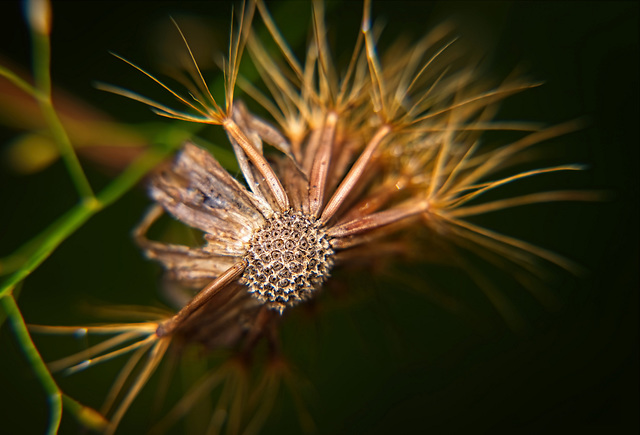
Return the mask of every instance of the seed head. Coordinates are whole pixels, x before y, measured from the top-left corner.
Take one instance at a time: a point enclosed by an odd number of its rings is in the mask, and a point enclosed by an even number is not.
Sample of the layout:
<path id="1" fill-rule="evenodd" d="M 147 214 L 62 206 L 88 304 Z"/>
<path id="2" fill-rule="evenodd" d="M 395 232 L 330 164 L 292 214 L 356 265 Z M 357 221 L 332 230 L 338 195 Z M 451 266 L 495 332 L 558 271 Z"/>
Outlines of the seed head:
<path id="1" fill-rule="evenodd" d="M 120 88 L 102 87 L 151 106 L 160 116 L 221 127 L 227 135 L 245 183 L 228 172 L 210 153 L 188 141 L 173 162 L 151 176 L 150 193 L 156 203 L 135 232 L 136 241 L 150 258 L 164 265 L 169 291 L 199 290 L 177 313 L 160 322 L 149 340 L 139 342 L 141 347 L 153 342 L 152 358 L 142 375 L 148 377 L 171 341 L 184 345 L 195 343 L 206 349 L 234 348 L 245 364 L 262 338 L 272 359 L 280 358 L 277 330 L 283 311 L 316 296 L 335 265 L 411 254 L 464 268 L 514 329 L 521 323 L 509 305 L 495 296 L 490 284 L 464 260 L 464 251 L 472 251 L 496 265 L 518 271 L 516 279 L 526 282 L 538 272 L 536 265 L 539 258 L 568 270 L 575 270 L 574 263 L 549 251 L 475 224 L 469 217 L 522 205 L 563 200 L 594 200 L 594 195 L 561 190 L 483 201 L 485 193 L 521 179 L 545 173 L 581 170 L 581 165 L 543 167 L 505 176 L 504 172 L 536 155 L 529 149 L 540 142 L 574 130 L 578 125 L 572 122 L 546 129 L 531 123 L 490 121 L 502 99 L 539 84 L 513 79 L 495 86 L 478 79 L 475 66 L 457 62 L 458 54 L 447 26 L 435 28 L 412 47 L 400 46 L 379 57 L 370 21 L 369 2 L 365 1 L 361 31 L 344 75 L 334 62 L 329 49 L 322 2 L 313 2 L 313 36 L 304 61 L 300 63 L 284 40 L 262 0 L 243 8 L 237 32 L 233 32 L 225 72 L 225 104 L 214 98 L 181 31 L 195 73 L 186 86 L 189 92 L 182 95 L 143 69 L 131 64 L 174 96 L 187 110 L 175 109 Z M 151 226 L 164 213 L 205 234 L 201 246 L 166 243 L 146 237 Z M 255 34 L 248 34 L 255 8 L 281 54 L 270 52 Z M 498 147 L 481 147 L 483 131 L 523 131 L 517 139 Z M 260 88 L 241 78 L 239 67 L 245 45 L 265 87 Z M 233 96 L 237 85 L 268 114 L 265 120 Z M 131 401 L 127 397 L 113 419 L 115 426 Z M 238 432 L 243 414 L 232 412 L 238 419 L 228 432 Z M 247 409 L 246 415 L 259 414 L 263 408 Z"/>
<path id="2" fill-rule="evenodd" d="M 326 280 L 333 265 L 333 252 L 326 235 L 314 217 L 300 213 L 287 212 L 275 215 L 253 234 L 245 259 L 246 268 L 241 280 L 247 286 L 250 293 L 271 308 L 282 312 L 287 307 L 291 307 L 309 298 Z"/>

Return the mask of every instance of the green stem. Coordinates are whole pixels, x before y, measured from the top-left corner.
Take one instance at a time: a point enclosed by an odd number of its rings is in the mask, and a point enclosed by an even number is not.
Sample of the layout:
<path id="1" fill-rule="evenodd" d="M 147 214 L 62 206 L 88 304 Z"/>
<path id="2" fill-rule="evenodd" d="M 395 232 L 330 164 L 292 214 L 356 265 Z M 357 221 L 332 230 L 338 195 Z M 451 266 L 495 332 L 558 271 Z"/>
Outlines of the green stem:
<path id="1" fill-rule="evenodd" d="M 16 86 L 36 99 L 40 99 L 41 96 L 38 90 L 33 87 L 33 86 L 5 67 L 0 64 L 0 75 L 6 78 Z"/>
<path id="2" fill-rule="evenodd" d="M 46 434 L 53 435 L 57 434 L 61 419 L 62 413 L 62 395 L 60 390 L 45 365 L 32 340 L 22 317 L 18 306 L 12 294 L 6 294 L 0 298 L 0 303 L 9 320 L 17 340 L 23 351 L 30 365 L 48 397 L 49 407 L 49 422 Z"/>
<path id="3" fill-rule="evenodd" d="M 156 165 L 168 154 L 169 150 L 150 149 L 145 154 L 132 164 L 116 179 L 111 183 L 95 198 L 79 203 L 57 220 L 41 234 L 34 238 L 41 240 L 39 246 L 20 268 L 7 278 L 0 288 L 0 298 L 6 295 L 12 290 L 14 286 L 21 282 L 35 270 L 62 242 L 79 228 L 91 217 L 105 207 L 111 204 L 119 198 L 141 179 L 148 171 Z"/>
<path id="4" fill-rule="evenodd" d="M 82 199 L 86 200 L 94 197 L 93 191 L 80 164 L 74 149 L 64 128 L 53 106 L 51 95 L 50 54 L 50 40 L 48 34 L 43 34 L 32 28 L 31 31 L 33 52 L 32 56 L 34 80 L 36 88 L 39 92 L 38 102 L 45 120 L 58 147 L 74 184 Z"/>
<path id="5" fill-rule="evenodd" d="M 48 34 L 42 34 L 36 29 L 30 27 L 32 42 L 32 64 L 35 86 L 47 99 L 51 94 L 50 61 L 50 39 Z"/>
<path id="6" fill-rule="evenodd" d="M 62 398 L 64 409 L 68 412 L 72 413 L 81 424 L 86 427 L 101 432 L 105 430 L 108 425 L 108 421 L 97 411 L 82 404 L 63 393 Z"/>
<path id="7" fill-rule="evenodd" d="M 169 147 L 165 149 L 151 148 L 145 152 L 142 156 L 127 167 L 122 174 L 121 174 L 99 193 L 97 197 L 97 204 L 102 208 L 110 205 L 140 181 L 141 178 L 157 165 L 172 152 L 174 147 Z"/>
<path id="8" fill-rule="evenodd" d="M 78 159 L 74 149 L 68 136 L 54 108 L 50 96 L 44 100 L 40 100 L 40 107 L 46 122 L 53 137 L 54 142 L 58 145 L 61 155 L 66 165 L 73 182 L 79 195 L 85 200 L 94 198 L 94 193 Z"/>
<path id="9" fill-rule="evenodd" d="M 36 251 L 29 257 L 25 263 L 4 282 L 0 288 L 0 297 L 4 297 L 12 290 L 14 286 L 22 281 L 34 270 L 71 234 L 87 221 L 94 211 L 87 202 L 79 204 L 71 209 L 44 231 L 48 235 L 42 242 Z"/>

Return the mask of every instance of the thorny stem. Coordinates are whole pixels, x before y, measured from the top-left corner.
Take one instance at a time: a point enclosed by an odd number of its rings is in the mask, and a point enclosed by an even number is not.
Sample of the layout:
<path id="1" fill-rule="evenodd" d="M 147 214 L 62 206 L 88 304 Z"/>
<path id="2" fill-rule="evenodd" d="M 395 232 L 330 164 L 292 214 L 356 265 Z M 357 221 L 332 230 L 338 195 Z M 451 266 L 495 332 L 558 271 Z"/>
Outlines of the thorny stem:
<path id="1" fill-rule="evenodd" d="M 14 297 L 10 294 L 6 294 L 0 297 L 0 303 L 2 307 L 7 315 L 17 340 L 35 374 L 46 393 L 50 408 L 49 413 L 49 420 L 46 434 L 56 435 L 60 424 L 62 413 L 62 394 L 56 383 L 47 369 L 30 336 Z"/>

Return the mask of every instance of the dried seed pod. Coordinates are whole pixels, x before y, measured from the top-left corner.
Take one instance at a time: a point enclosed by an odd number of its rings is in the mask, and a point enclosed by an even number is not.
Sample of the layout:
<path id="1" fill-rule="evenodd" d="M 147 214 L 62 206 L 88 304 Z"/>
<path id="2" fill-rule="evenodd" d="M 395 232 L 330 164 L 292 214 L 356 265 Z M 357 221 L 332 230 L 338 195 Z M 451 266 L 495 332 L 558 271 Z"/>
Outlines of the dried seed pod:
<path id="1" fill-rule="evenodd" d="M 330 270 L 333 265 L 333 251 L 324 232 L 314 217 L 298 213 L 284 212 L 286 213 L 273 215 L 264 226 L 255 232 L 250 243 L 245 259 L 246 267 L 240 282 L 248 286 L 249 292 L 271 308 L 277 309 L 281 314 L 286 307 L 295 306 L 298 302 L 308 299 L 329 276 Z M 305 257 L 305 252 L 313 252 L 312 258 Z M 299 237 L 303 231 L 307 237 Z"/>

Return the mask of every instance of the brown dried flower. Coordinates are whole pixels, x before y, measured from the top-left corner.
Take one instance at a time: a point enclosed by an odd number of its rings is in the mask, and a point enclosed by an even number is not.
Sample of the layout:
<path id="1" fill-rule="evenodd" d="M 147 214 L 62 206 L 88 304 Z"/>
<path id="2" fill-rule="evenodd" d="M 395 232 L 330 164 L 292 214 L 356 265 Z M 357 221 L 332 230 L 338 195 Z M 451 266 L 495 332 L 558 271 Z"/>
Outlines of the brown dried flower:
<path id="1" fill-rule="evenodd" d="M 214 99 L 192 56 L 193 80 L 189 86 L 190 98 L 181 96 L 150 74 L 132 64 L 175 96 L 190 112 L 176 110 L 119 88 L 104 88 L 150 105 L 160 116 L 222 126 L 232 146 L 246 185 L 233 178 L 210 153 L 188 142 L 172 163 L 152 176 L 150 192 L 156 203 L 135 232 L 136 240 L 148 257 L 163 264 L 170 282 L 200 291 L 175 314 L 156 322 L 122 326 L 121 340 L 109 344 L 115 346 L 138 335 L 144 339 L 125 348 L 138 350 L 136 362 L 148 351 L 148 361 L 111 419 L 113 429 L 172 341 L 202 344 L 207 348 L 234 347 L 249 356 L 260 338 L 266 338 L 274 355 L 278 348 L 275 330 L 283 312 L 319 293 L 333 269 L 348 261 L 425 251 L 424 246 L 396 235 L 426 232 L 448 244 L 473 250 L 500 264 L 509 261 L 535 274 L 535 256 L 571 270 L 571 262 L 543 249 L 475 225 L 467 217 L 518 205 L 560 200 L 590 200 L 594 194 L 569 191 L 544 192 L 483 203 L 470 203 L 484 193 L 518 179 L 548 172 L 579 170 L 581 166 L 569 165 L 538 169 L 496 179 L 491 176 L 529 157 L 525 152 L 541 141 L 576 129 L 575 122 L 542 130 L 529 123 L 504 123 L 492 121 L 499 100 L 535 85 L 512 80 L 494 87 L 482 87 L 472 66 L 461 64 L 446 26 L 436 28 L 410 48 L 400 44 L 380 59 L 376 52 L 367 2 L 358 39 L 345 73 L 339 74 L 329 52 L 321 2 L 314 3 L 314 36 L 303 62 L 298 61 L 277 29 L 262 1 L 256 4 L 263 21 L 281 51 L 282 59 L 277 59 L 248 31 L 256 5 L 252 3 L 241 14 L 239 29 L 233 36 L 225 68 L 226 90 L 224 107 Z M 205 244 L 197 248 L 149 240 L 145 234 L 164 211 L 190 227 L 203 231 Z M 486 130 L 532 131 L 511 144 L 485 151 L 479 147 L 479 135 Z M 270 96 L 238 77 L 239 65 L 246 46 Z M 243 103 L 233 98 L 236 83 L 271 115 L 273 124 L 251 113 Z M 100 347 L 54 365 L 65 368 L 106 349 Z M 278 150 L 278 155 L 267 155 L 264 143 Z"/>
<path id="2" fill-rule="evenodd" d="M 407 227 L 425 225 L 443 236 L 459 237 L 526 263 L 532 253 L 570 269 L 571 263 L 549 252 L 476 226 L 460 218 L 510 206 L 542 201 L 582 198 L 575 192 L 551 192 L 471 206 L 465 205 L 480 194 L 516 179 L 545 172 L 581 169 L 576 165 L 540 169 L 489 182 L 480 182 L 508 165 L 517 154 L 544 139 L 576 128 L 571 124 L 537 132 L 500 149 L 478 155 L 477 134 L 486 129 L 530 129 L 528 125 L 503 126 L 488 122 L 498 100 L 534 85 L 514 82 L 479 92 L 470 67 L 450 71 L 454 63 L 441 61 L 452 42 L 443 43 L 447 29 L 437 28 L 408 50 L 394 52 L 382 63 L 376 54 L 366 5 L 361 34 L 346 73 L 339 78 L 327 48 L 320 4 L 315 4 L 316 39 L 312 40 L 304 66 L 297 61 L 282 38 L 262 2 L 257 2 L 262 18 L 284 55 L 289 71 L 284 71 L 248 31 L 253 4 L 249 8 L 232 43 L 226 71 L 227 82 L 225 110 L 217 104 L 199 73 L 193 78 L 200 91 L 191 90 L 192 101 L 170 92 L 197 114 L 178 111 L 131 94 L 125 94 L 151 105 L 160 115 L 195 122 L 222 125 L 228 136 L 249 189 L 238 182 L 206 151 L 187 143 L 171 167 L 153 177 L 150 194 L 168 213 L 185 224 L 203 231 L 206 244 L 199 248 L 153 242 L 145 238 L 146 231 L 162 212 L 154 207 L 138 229 L 135 236 L 149 257 L 163 263 L 171 280 L 202 291 L 157 330 L 160 337 L 175 335 L 213 347 L 233 344 L 249 331 L 260 335 L 286 309 L 314 296 L 329 276 L 331 269 L 360 249 L 377 256 L 396 252 L 400 245 L 387 243 L 388 237 Z M 246 42 L 263 80 L 272 94 L 270 100 L 246 82 L 243 87 L 277 120 L 278 128 L 250 113 L 244 104 L 233 99 L 240 58 Z M 264 156 L 263 142 L 282 152 L 282 156 Z M 159 80 L 144 72 L 167 89 Z"/>

